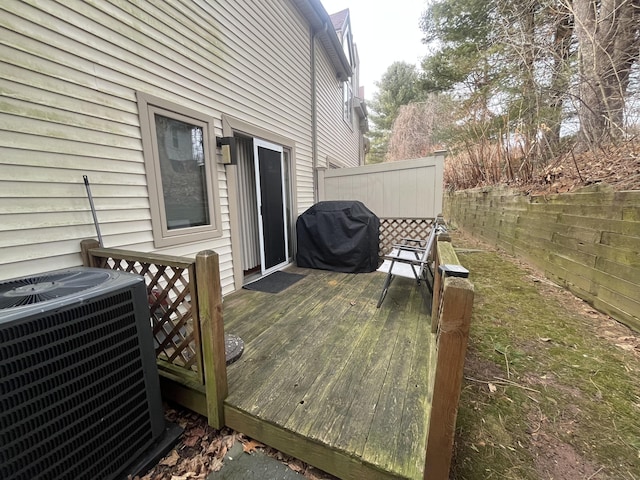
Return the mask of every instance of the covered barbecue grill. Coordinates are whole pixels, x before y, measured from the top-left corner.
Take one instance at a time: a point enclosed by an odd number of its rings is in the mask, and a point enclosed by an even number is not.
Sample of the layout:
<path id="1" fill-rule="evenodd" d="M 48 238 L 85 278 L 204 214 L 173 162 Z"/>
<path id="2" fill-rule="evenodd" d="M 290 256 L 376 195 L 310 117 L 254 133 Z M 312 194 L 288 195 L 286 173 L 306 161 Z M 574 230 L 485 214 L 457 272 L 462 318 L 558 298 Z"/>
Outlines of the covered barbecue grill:
<path id="1" fill-rule="evenodd" d="M 296 224 L 297 234 L 297 266 L 350 273 L 374 272 L 378 266 L 379 218 L 360 201 L 324 201 L 314 205 L 298 217 Z"/>

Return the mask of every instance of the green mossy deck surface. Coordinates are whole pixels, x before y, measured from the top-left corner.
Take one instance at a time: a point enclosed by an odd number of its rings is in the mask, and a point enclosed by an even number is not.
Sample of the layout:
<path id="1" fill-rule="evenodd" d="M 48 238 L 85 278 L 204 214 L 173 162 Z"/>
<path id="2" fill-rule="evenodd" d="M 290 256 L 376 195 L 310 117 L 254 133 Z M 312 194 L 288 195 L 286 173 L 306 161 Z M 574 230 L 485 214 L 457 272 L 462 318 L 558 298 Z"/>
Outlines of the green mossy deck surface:
<path id="1" fill-rule="evenodd" d="M 271 446 L 342 478 L 422 478 L 430 407 L 429 376 L 432 369 L 434 337 L 431 333 L 429 310 L 423 294 L 414 282 L 401 278 L 395 279 L 381 308 L 375 308 L 384 280 L 384 274 L 347 274 L 290 267 L 287 271 L 306 274 L 305 278 L 278 294 L 241 290 L 224 298 L 225 332 L 241 336 L 246 345 L 243 356 L 228 368 L 229 395 L 225 402 L 226 424 Z"/>

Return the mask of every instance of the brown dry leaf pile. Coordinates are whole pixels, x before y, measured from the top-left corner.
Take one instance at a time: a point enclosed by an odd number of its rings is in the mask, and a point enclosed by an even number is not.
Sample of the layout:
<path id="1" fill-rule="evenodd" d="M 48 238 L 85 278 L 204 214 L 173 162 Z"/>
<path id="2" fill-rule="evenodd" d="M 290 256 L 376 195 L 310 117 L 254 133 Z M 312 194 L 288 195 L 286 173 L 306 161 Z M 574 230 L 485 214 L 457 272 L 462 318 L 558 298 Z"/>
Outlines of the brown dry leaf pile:
<path id="1" fill-rule="evenodd" d="M 218 471 L 223 467 L 224 457 L 237 441 L 242 443 L 244 452 L 251 454 L 259 450 L 283 463 L 306 478 L 312 480 L 333 480 L 333 477 L 298 460 L 260 443 L 228 428 L 217 430 L 207 424 L 206 418 L 198 414 L 179 407 L 165 406 L 165 417 L 167 421 L 177 424 L 182 427 L 184 431 L 175 447 L 153 468 L 142 477 L 136 477 L 130 480 L 204 480 L 210 473 Z"/>
<path id="2" fill-rule="evenodd" d="M 241 435 L 228 429 L 219 431 L 209 426 L 204 417 L 189 411 L 166 407 L 165 414 L 166 420 L 179 425 L 185 430 L 178 442 L 170 452 L 150 471 L 142 477 L 136 477 L 132 480 L 184 480 L 191 479 L 196 480 L 205 479 L 208 474 L 222 468 L 224 456 L 231 447 L 238 441 L 246 440 Z"/>
<path id="3" fill-rule="evenodd" d="M 619 146 L 613 145 L 580 153 L 569 152 L 553 161 L 540 175 L 537 183 L 524 187 L 530 193 L 562 193 L 569 192 L 579 187 L 603 182 L 618 191 L 640 190 L 640 147 L 633 142 L 629 142 Z"/>
<path id="4" fill-rule="evenodd" d="M 620 144 L 596 147 L 586 151 L 571 150 L 546 163 L 534 159 L 526 161 L 522 158 L 510 158 L 497 144 L 481 143 L 446 159 L 444 169 L 444 179 L 446 188 L 453 191 L 471 188 L 502 185 L 515 189 L 526 194 L 550 194 L 571 192 L 578 188 L 600 183 L 610 185 L 615 191 L 640 190 L 640 143 L 637 137 Z"/>

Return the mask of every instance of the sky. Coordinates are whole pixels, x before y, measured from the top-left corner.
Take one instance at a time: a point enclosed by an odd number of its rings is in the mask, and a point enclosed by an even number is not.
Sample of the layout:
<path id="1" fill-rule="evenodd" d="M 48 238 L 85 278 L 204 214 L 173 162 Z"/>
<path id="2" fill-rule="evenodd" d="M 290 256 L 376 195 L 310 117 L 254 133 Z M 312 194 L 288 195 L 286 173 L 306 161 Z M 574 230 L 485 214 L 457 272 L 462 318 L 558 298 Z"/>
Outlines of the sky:
<path id="1" fill-rule="evenodd" d="M 421 58 L 427 54 L 427 47 L 421 42 L 422 34 L 419 27 L 420 15 L 426 8 L 426 0 L 320 0 L 330 15 L 349 7 L 353 39 L 357 46 L 360 59 L 360 82 L 365 88 L 365 99 L 371 100 L 376 91 L 375 82 L 379 81 L 388 67 L 395 61 L 403 61 L 418 65 Z"/>

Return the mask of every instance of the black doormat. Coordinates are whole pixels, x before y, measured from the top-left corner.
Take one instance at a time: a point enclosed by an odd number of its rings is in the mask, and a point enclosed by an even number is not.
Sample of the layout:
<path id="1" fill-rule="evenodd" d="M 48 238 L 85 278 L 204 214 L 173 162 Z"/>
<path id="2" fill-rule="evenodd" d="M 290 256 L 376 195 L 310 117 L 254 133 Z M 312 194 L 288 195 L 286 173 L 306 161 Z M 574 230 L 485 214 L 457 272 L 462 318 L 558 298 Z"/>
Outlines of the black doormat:
<path id="1" fill-rule="evenodd" d="M 305 277 L 305 275 L 277 271 L 256 281 L 250 283 L 243 286 L 245 289 L 270 293 L 279 293 L 295 283 Z"/>

